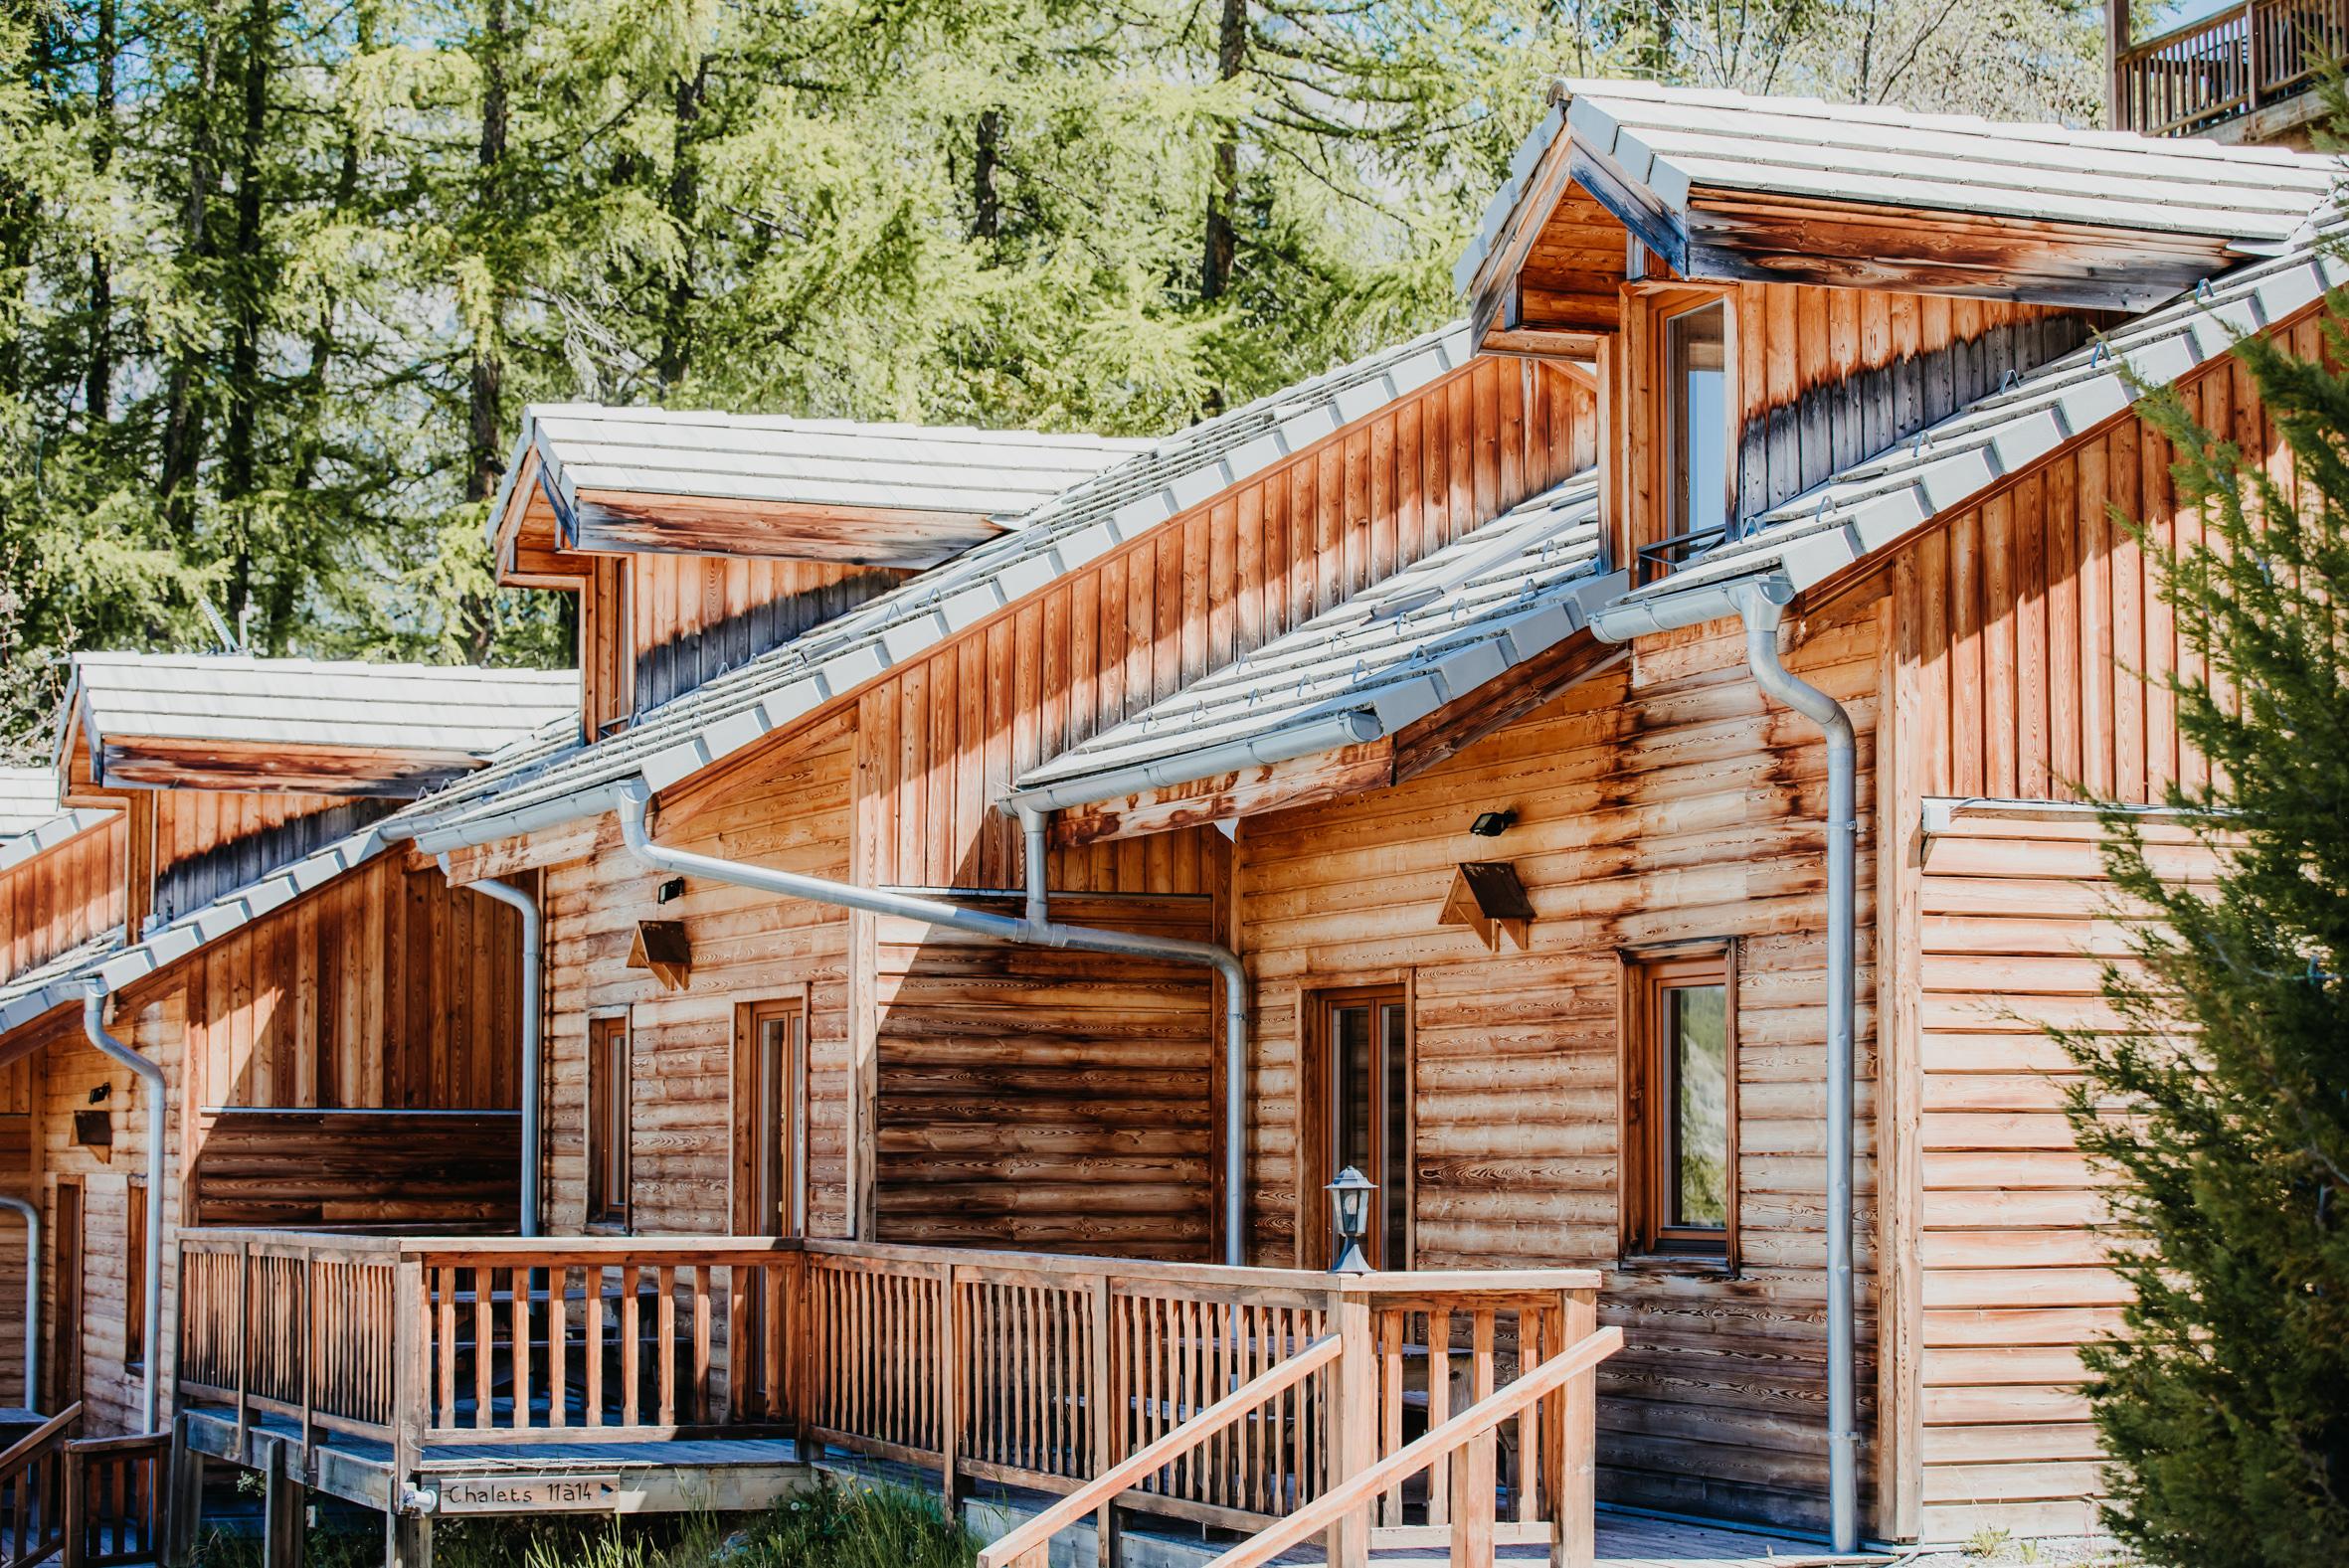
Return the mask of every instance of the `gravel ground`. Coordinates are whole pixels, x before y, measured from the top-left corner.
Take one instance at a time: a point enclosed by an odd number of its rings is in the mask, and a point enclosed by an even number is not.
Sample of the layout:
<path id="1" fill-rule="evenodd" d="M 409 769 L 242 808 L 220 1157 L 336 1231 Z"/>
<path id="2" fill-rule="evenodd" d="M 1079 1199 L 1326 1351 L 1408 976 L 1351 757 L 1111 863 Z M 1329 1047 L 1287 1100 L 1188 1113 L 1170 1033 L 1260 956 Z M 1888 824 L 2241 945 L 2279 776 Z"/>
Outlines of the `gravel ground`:
<path id="1" fill-rule="evenodd" d="M 1898 1568 L 2020 1568 L 2024 1565 L 2045 1565 L 2049 1568 L 2127 1568 L 2131 1561 L 2108 1541 L 2077 1538 L 2061 1539 L 1979 1541 L 1964 1549 L 1936 1550 L 1898 1559 Z"/>

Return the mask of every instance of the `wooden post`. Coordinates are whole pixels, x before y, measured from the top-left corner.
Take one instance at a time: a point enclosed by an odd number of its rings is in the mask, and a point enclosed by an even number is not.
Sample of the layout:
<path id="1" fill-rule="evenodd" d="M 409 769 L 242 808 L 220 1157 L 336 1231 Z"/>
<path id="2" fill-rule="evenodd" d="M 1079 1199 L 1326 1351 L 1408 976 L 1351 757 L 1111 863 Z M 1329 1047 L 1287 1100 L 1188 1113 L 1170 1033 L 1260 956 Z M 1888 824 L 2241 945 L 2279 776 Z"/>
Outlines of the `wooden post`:
<path id="1" fill-rule="evenodd" d="M 168 1499 L 165 1513 L 163 1562 L 166 1568 L 187 1568 L 193 1559 L 195 1544 L 200 1535 L 204 1455 L 188 1446 L 186 1415 L 173 1417 L 171 1446 L 168 1457 Z"/>
<path id="2" fill-rule="evenodd" d="M 242 1242 L 238 1248 L 239 1267 L 237 1293 L 237 1318 L 231 1329 L 237 1337 L 236 1378 L 236 1456 L 240 1462 L 246 1459 L 250 1419 L 249 1400 L 250 1365 L 253 1352 L 253 1332 L 251 1314 L 251 1281 L 253 1258 L 250 1242 Z"/>
<path id="3" fill-rule="evenodd" d="M 1092 1281 L 1091 1303 L 1090 1371 L 1091 1388 L 1088 1406 L 1092 1416 L 1093 1477 L 1104 1474 L 1119 1461 L 1117 1438 L 1125 1403 L 1115 1386 L 1110 1338 L 1114 1300 L 1110 1278 L 1105 1272 Z M 1099 1568 L 1112 1568 L 1116 1555 L 1116 1512 L 1113 1501 L 1105 1499 L 1095 1517 Z"/>
<path id="4" fill-rule="evenodd" d="M 1491 1428 L 1474 1438 L 1458 1453 L 1452 1476 L 1448 1568 L 1492 1568 L 1495 1561 L 1496 1466 L 1497 1433 Z"/>
<path id="5" fill-rule="evenodd" d="M 1377 1419 L 1376 1388 L 1376 1348 L 1371 1331 L 1371 1311 L 1366 1294 L 1342 1288 L 1333 1293 L 1331 1320 L 1342 1349 L 1330 1383 L 1328 1421 L 1329 1488 L 1334 1489 L 1374 1464 Z M 1368 1568 L 1370 1507 L 1366 1504 L 1331 1525 L 1327 1546 L 1328 1568 Z"/>
<path id="6" fill-rule="evenodd" d="M 404 1253 L 395 1265 L 392 1322 L 392 1382 L 393 1468 L 389 1483 L 395 1514 L 400 1496 L 418 1470 L 428 1416 L 430 1372 L 428 1357 L 429 1324 L 422 1261 Z M 429 1561 L 429 1533 L 425 1549 Z"/>
<path id="7" fill-rule="evenodd" d="M 1551 1509 L 1551 1568 L 1589 1568 L 1595 1557 L 1595 1520 L 1596 1370 L 1571 1378 L 1556 1403 L 1562 1408 L 1556 1436 L 1548 1446 L 1555 1487 Z M 1553 1354 L 1569 1349 L 1597 1331 L 1595 1292 L 1587 1290 L 1562 1291 L 1558 1315 L 1563 1328 Z"/>
<path id="8" fill-rule="evenodd" d="M 75 1451 L 70 1443 L 61 1443 L 55 1453 L 55 1462 L 62 1467 L 63 1485 L 62 1528 L 62 1568 L 83 1568 L 87 1560 L 88 1510 L 88 1461 Z"/>
<path id="9" fill-rule="evenodd" d="M 2245 0 L 2244 15 L 2246 38 L 2248 80 L 2246 85 L 2247 112 L 2259 108 L 2261 102 L 2261 87 L 2265 65 L 2261 44 L 2259 20 L 2257 10 L 2259 0 Z"/>
<path id="10" fill-rule="evenodd" d="M 300 1480 L 288 1464 L 289 1451 L 281 1444 L 272 1445 L 265 1472 L 264 1542 L 264 1568 L 302 1568 L 306 1523 L 306 1493 Z"/>
<path id="11" fill-rule="evenodd" d="M 386 1516 L 386 1541 L 385 1568 L 431 1568 L 433 1557 L 433 1519 L 428 1515 L 407 1515 L 398 1511 L 396 1505 Z"/>
<path id="12" fill-rule="evenodd" d="M 314 1283 L 316 1264 L 313 1253 L 306 1246 L 301 1252 L 299 1320 L 302 1339 L 300 1442 L 300 1459 L 305 1472 L 311 1461 L 314 1400 L 314 1369 L 321 1336 L 316 1318 L 317 1304 Z"/>
<path id="13" fill-rule="evenodd" d="M 2122 72 L 2122 61 L 2130 45 L 2131 21 L 2129 0 L 2106 0 L 2105 66 L 2108 88 L 2108 127 L 2115 129 L 2130 129 L 2125 87 Z"/>
<path id="14" fill-rule="evenodd" d="M 962 1306 L 955 1269 L 950 1263 L 945 1269 L 943 1309 L 940 1320 L 939 1364 L 941 1371 L 941 1481 L 944 1510 L 950 1523 L 959 1517 L 959 1454 L 964 1405 L 965 1371 L 960 1352 Z"/>

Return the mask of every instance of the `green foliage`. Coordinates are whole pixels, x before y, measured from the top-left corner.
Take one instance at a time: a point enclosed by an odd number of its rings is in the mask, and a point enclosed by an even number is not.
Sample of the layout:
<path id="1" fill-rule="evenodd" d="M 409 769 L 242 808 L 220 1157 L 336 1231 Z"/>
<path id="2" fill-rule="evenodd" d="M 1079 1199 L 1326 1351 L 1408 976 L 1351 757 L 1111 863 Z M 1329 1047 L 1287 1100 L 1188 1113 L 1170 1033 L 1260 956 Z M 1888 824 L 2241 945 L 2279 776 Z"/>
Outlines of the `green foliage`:
<path id="1" fill-rule="evenodd" d="M 2093 106 L 2039 86 L 2094 58 L 2076 0 L 2011 0 L 1961 11 L 1923 0 L 1756 0 L 1754 12 L 1529 0 L 0 0 L 0 580 L 11 594 L 0 747 L 38 750 L 54 663 L 77 646 L 216 647 L 206 603 L 262 652 L 543 663 L 568 660 L 564 621 L 548 598 L 495 589 L 479 532 L 526 402 L 569 398 L 1156 435 L 1445 319 L 1457 309 L 1448 270 L 1555 74 L 1645 70 L 1676 80 L 1967 100 L 2088 116 Z M 2008 62 L 1980 84 L 1961 84 L 1971 56 Z"/>
<path id="2" fill-rule="evenodd" d="M 2106 865 L 2121 895 L 2150 919 L 2132 928 L 2132 961 L 2106 975 L 2117 1028 L 2064 1036 L 2084 1077 L 2071 1108 L 2082 1147 L 2125 1179 L 2115 1198 L 2116 1265 L 2135 1294 L 2122 1336 L 2088 1352 L 2089 1399 L 2114 1467 L 2107 1523 L 2148 1561 L 2204 1568 L 2312 1568 L 2349 1559 L 2349 376 L 2258 338 L 2237 348 L 2301 475 L 2290 483 L 2192 420 L 2176 396 L 2152 399 L 2152 416 L 2179 445 L 2178 500 L 2200 508 L 2205 539 L 2171 549 L 2140 531 L 2192 656 L 2186 674 L 2172 680 L 2180 737 L 2212 763 L 2209 786 L 2171 789 L 2169 801 L 2218 863 L 2216 881 L 2184 881 L 2176 854 L 2151 846 L 2137 818 L 2109 810 Z M 2335 298 L 2327 328 L 2336 365 L 2349 347 Z"/>

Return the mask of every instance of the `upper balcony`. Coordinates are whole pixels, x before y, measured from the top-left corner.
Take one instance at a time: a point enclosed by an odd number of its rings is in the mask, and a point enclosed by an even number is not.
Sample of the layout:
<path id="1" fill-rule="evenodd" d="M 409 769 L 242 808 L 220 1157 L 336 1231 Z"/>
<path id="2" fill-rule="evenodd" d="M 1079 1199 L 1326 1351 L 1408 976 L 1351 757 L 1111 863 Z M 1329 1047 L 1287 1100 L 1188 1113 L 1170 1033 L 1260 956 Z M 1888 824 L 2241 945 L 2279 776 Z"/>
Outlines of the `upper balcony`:
<path id="1" fill-rule="evenodd" d="M 2349 0 L 2249 0 L 2159 36 L 2113 49 L 2111 119 L 2113 127 L 2153 135 L 2195 135 L 2240 142 L 2306 141 L 2309 126 L 2324 113 L 2318 86 L 2322 68 L 2349 55 Z M 2109 0 L 2116 45 L 2125 43 L 2127 12 L 2124 0 Z"/>

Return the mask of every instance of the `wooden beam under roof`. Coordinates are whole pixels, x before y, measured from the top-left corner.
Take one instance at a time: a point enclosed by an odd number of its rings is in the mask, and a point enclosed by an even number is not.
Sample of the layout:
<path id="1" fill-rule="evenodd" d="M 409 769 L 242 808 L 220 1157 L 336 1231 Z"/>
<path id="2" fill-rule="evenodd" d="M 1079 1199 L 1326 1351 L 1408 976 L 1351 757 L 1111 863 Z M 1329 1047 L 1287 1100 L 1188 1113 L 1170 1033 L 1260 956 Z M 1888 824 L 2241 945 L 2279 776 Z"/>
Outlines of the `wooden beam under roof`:
<path id="1" fill-rule="evenodd" d="M 412 798 L 478 769 L 481 760 L 465 752 L 310 745 L 283 742 L 248 743 L 134 737 L 122 740 L 100 739 L 96 776 L 108 788 L 194 788 L 241 791 L 295 791 L 381 798 Z"/>
<path id="2" fill-rule="evenodd" d="M 864 567 L 921 570 L 939 564 L 1004 531 L 984 516 L 936 511 L 786 503 L 736 498 L 582 489 L 564 533 L 571 549 L 594 553 L 653 552 L 799 559 Z"/>

